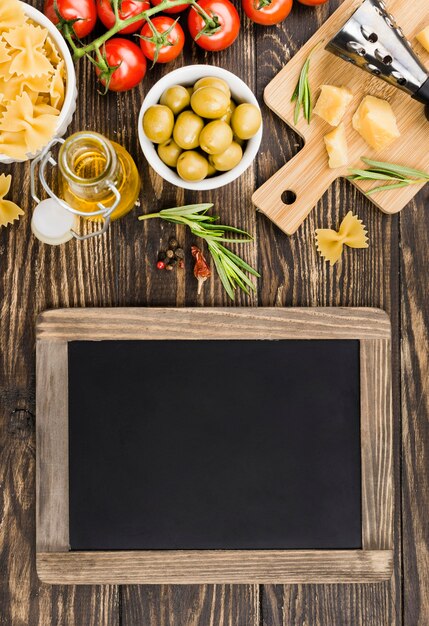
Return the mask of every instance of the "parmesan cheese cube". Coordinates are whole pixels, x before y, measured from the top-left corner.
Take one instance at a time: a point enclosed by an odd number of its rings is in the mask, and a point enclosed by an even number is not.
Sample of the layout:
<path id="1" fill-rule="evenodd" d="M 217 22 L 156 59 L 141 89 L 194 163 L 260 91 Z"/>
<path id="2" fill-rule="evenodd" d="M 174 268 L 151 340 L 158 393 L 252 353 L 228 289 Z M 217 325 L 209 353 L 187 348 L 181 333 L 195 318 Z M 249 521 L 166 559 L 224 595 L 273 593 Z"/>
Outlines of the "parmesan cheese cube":
<path id="1" fill-rule="evenodd" d="M 348 149 L 344 123 L 341 123 L 339 126 L 325 136 L 324 139 L 329 158 L 329 167 L 333 169 L 345 166 L 348 164 Z"/>
<path id="2" fill-rule="evenodd" d="M 321 92 L 315 107 L 314 112 L 317 115 L 333 126 L 338 126 L 343 118 L 350 103 L 353 98 L 353 95 L 349 89 L 345 87 L 338 87 L 330 85 L 321 85 Z"/>
<path id="3" fill-rule="evenodd" d="M 395 115 L 389 102 L 372 96 L 366 96 L 362 101 L 352 120 L 353 128 L 358 131 L 369 146 L 377 150 L 381 150 L 387 147 L 396 139 L 400 137 L 400 133 L 397 124 Z"/>
<path id="4" fill-rule="evenodd" d="M 419 33 L 416 37 L 420 44 L 429 52 L 429 25 Z"/>

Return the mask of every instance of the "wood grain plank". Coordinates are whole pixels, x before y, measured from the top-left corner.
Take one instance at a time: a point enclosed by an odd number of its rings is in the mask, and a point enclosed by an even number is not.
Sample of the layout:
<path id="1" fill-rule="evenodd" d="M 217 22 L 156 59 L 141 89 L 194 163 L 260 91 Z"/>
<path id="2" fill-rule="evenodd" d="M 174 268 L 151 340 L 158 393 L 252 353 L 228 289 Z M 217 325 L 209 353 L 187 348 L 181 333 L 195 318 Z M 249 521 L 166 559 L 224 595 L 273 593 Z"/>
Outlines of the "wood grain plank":
<path id="1" fill-rule="evenodd" d="M 388 311 L 392 322 L 393 336 L 394 443 L 396 499 L 394 533 L 395 557 L 395 573 L 391 582 L 373 585 L 310 585 L 264 586 L 261 599 L 264 626 L 396 626 L 402 623 L 401 609 L 401 585 L 399 477 L 399 362 L 398 305 L 399 299 L 398 218 L 385 218 L 349 182 L 339 181 L 333 184 L 301 227 L 293 236 L 287 237 L 270 221 L 260 214 L 258 220 L 260 267 L 264 269 L 260 283 L 259 304 L 263 306 L 378 306 Z M 258 40 L 258 96 L 262 97 L 265 87 L 335 9 L 340 6 L 342 0 L 332 0 L 314 10 L 294 2 L 294 10 L 285 23 L 267 31 Z M 345 250 L 341 261 L 332 268 L 322 260 L 316 250 L 314 234 L 316 228 L 337 227 L 348 210 L 353 210 L 366 223 L 370 236 L 370 247 L 362 255 L 360 251 Z M 258 183 L 262 184 L 300 149 L 302 138 L 292 133 L 286 124 L 265 106 L 263 110 L 265 129 L 258 165 Z M 311 185 L 311 172 L 307 172 L 306 179 Z"/>
<path id="2" fill-rule="evenodd" d="M 110 584 L 120 582 L 124 584 L 148 583 L 152 584 L 177 583 L 191 584 L 214 583 L 248 583 L 253 584 L 274 582 L 293 583 L 323 582 L 327 583 L 370 582 L 382 581 L 391 578 L 393 559 L 393 550 L 384 550 L 276 551 L 261 550 L 235 551 L 208 550 L 200 551 L 166 551 L 68 552 L 41 552 L 37 554 L 37 571 L 43 581 L 53 584 Z"/>
<path id="3" fill-rule="evenodd" d="M 231 338 L 258 339 L 388 339 L 390 335 L 390 320 L 382 310 L 369 308 L 310 307 L 306 308 L 297 307 L 284 309 L 264 307 L 240 309 L 232 309 L 219 307 L 201 309 L 193 308 L 170 309 L 166 308 L 125 308 L 61 309 L 47 311 L 39 315 L 37 326 L 37 340 L 53 342 L 58 341 L 120 339 L 182 339 L 197 340 L 203 338 L 227 339 Z"/>
<path id="4" fill-rule="evenodd" d="M 370 340 L 362 340 L 360 346 L 361 370 L 361 437 L 362 459 L 362 547 L 368 550 L 375 549 L 393 549 L 393 440 L 391 385 L 391 346 L 389 340 L 374 341 Z"/>
<path id="5" fill-rule="evenodd" d="M 260 624 L 259 588 L 254 585 L 236 585 L 172 586 L 164 585 L 156 586 L 123 586 L 122 603 L 127 610 L 123 612 L 123 626 L 134 626 L 138 625 L 151 626 L 255 626 Z"/>
<path id="6" fill-rule="evenodd" d="M 402 264 L 401 269 L 402 284 L 401 293 L 401 362 L 402 376 L 401 380 L 403 425 L 402 439 L 403 473 L 402 505 L 403 517 L 402 521 L 404 577 L 404 625 L 425 626 L 429 623 L 429 473 L 429 352 L 429 317 L 427 279 L 427 266 L 429 257 L 428 215 L 426 209 L 429 194 L 422 192 L 417 203 L 410 206 L 408 218 L 401 219 Z"/>
<path id="7" fill-rule="evenodd" d="M 36 551 L 48 550 L 65 551 L 69 550 L 69 511 L 68 438 L 68 352 L 67 342 L 59 343 L 39 342 L 36 354 L 37 358 L 36 371 L 37 388 L 36 401 L 37 420 L 36 429 L 37 446 L 36 469 Z"/>

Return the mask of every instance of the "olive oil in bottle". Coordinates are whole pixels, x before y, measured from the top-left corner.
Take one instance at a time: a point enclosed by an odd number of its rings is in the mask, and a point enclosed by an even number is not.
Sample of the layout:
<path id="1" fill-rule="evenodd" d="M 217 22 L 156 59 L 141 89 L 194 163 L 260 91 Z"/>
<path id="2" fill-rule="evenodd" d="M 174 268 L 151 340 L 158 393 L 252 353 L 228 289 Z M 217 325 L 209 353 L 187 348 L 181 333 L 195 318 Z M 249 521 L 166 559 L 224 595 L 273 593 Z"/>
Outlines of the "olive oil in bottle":
<path id="1" fill-rule="evenodd" d="M 131 155 L 120 145 L 95 132 L 79 132 L 69 136 L 62 146 L 59 155 L 59 161 L 61 189 L 61 196 L 70 206 L 78 210 L 89 214 L 100 210 L 99 203 L 107 208 L 112 206 L 117 199 L 110 187 L 113 183 L 120 195 L 120 202 L 111 215 L 112 221 L 127 214 L 134 206 L 139 194 L 141 183 L 137 168 Z M 105 218 L 100 215 L 93 216 L 88 215 L 88 220 L 101 221 Z"/>

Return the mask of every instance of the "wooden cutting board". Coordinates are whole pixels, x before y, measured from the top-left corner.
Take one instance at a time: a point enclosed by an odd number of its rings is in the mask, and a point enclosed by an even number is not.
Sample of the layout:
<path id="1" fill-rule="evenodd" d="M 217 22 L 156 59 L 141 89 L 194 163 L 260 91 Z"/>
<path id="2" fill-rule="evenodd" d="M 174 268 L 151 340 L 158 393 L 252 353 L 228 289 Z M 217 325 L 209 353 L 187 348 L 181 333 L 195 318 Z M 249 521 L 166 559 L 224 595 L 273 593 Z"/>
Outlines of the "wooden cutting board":
<path id="1" fill-rule="evenodd" d="M 353 92 L 354 98 L 344 119 L 347 132 L 350 167 L 364 167 L 359 157 L 364 156 L 378 160 L 398 163 L 429 171 L 429 124 L 424 114 L 424 107 L 403 92 L 326 51 L 324 47 L 341 28 L 359 6 L 363 0 L 345 0 L 340 7 L 268 85 L 264 93 L 264 101 L 275 113 L 303 137 L 306 146 L 253 194 L 253 201 L 257 208 L 271 219 L 281 229 L 288 234 L 294 233 L 335 179 L 349 175 L 346 167 L 333 170 L 329 168 L 323 137 L 333 128 L 314 114 L 310 126 L 301 115 L 298 124 L 294 125 L 294 104 L 291 98 L 302 67 L 308 55 L 316 44 L 323 41 L 324 45 L 313 54 L 310 70 L 310 82 L 314 96 L 318 97 L 320 84 L 346 85 Z M 352 127 L 351 120 L 363 97 L 370 94 L 390 101 L 396 115 L 401 135 L 391 146 L 383 151 L 373 151 Z M 394 16 L 425 65 L 429 68 L 429 55 L 415 39 L 415 35 L 429 24 L 429 0 L 388 0 L 387 8 Z M 371 198 L 375 205 L 385 213 L 392 214 L 402 210 L 406 205 L 423 186 L 414 185 L 406 188 L 379 193 Z M 297 199 L 291 204 L 285 204 L 282 200 L 282 195 L 287 190 L 293 191 Z M 365 182 L 359 182 L 355 185 L 364 192 L 373 185 Z"/>

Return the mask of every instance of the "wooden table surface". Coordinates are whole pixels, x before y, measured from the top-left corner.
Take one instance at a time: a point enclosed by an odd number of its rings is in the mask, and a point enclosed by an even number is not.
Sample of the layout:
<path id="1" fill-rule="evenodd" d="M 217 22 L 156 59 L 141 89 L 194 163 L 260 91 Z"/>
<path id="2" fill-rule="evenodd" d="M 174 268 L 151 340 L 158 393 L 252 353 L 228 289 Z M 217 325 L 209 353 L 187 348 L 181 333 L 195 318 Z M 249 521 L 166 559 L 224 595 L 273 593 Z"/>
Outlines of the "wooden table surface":
<path id="1" fill-rule="evenodd" d="M 212 193 L 195 194 L 178 190 L 165 183 L 150 170 L 139 148 L 136 125 L 138 111 L 146 90 L 167 70 L 162 65 L 149 72 L 143 84 L 128 94 L 98 96 L 93 74 L 86 62 L 78 66 L 79 102 L 71 130 L 95 129 L 123 144 L 135 158 L 143 178 L 141 207 L 113 225 L 108 235 L 81 243 L 74 241 L 58 248 L 41 245 L 30 233 L 29 164 L 0 168 L 14 177 L 12 199 L 21 203 L 26 213 L 20 222 L 0 232 L 0 624 L 10 626 L 63 625 L 90 626 L 376 626 L 427 626 L 429 622 L 429 494 L 428 343 L 429 321 L 427 286 L 429 229 L 428 186 L 400 215 L 385 216 L 346 181 L 335 183 L 297 233 L 289 238 L 262 216 L 256 214 L 251 202 L 252 191 L 300 149 L 300 140 L 263 105 L 265 129 L 262 147 L 255 165 L 233 184 Z M 34 330 L 37 313 L 51 307 L 114 306 L 232 306 L 216 277 L 207 282 L 200 297 L 196 296 L 196 283 L 188 260 L 186 272 L 159 272 L 154 269 L 157 252 L 174 232 L 187 250 L 194 240 L 181 230 L 155 221 L 138 223 L 138 213 L 196 201 L 213 200 L 223 221 L 247 228 L 256 238 L 246 249 L 246 258 L 262 272 L 256 296 L 237 295 L 235 306 L 377 306 L 389 311 L 393 328 L 396 505 L 395 528 L 395 575 L 389 583 L 372 585 L 284 586 L 149 586 L 61 587 L 40 584 L 36 576 L 34 555 L 35 477 L 35 373 Z M 217 64 L 235 72 L 248 83 L 262 103 L 263 88 L 342 1 L 330 0 L 329 4 L 313 10 L 297 4 L 285 24 L 271 28 L 256 27 L 245 18 L 238 43 L 225 52 L 210 56 L 194 47 L 168 69 L 195 62 Z M 336 225 L 350 208 L 361 217 L 369 229 L 369 250 L 346 250 L 342 261 L 332 269 L 320 259 L 314 244 L 314 229 Z M 43 0 L 31 0 L 40 9 Z"/>

